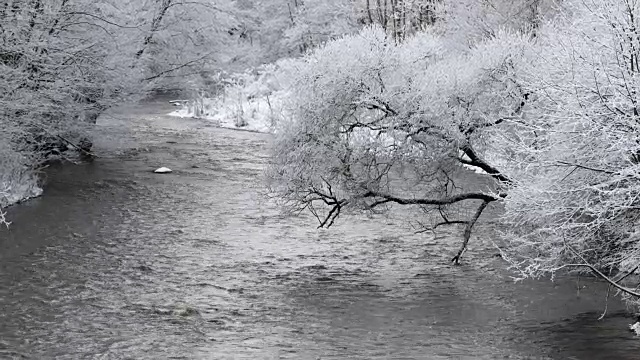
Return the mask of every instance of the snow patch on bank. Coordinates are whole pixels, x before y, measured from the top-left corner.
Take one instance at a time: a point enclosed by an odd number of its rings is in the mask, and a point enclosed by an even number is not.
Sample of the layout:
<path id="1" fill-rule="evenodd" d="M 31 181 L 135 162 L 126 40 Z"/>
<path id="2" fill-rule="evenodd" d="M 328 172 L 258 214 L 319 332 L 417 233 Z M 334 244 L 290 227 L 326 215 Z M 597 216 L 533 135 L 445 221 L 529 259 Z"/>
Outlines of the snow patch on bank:
<path id="1" fill-rule="evenodd" d="M 34 176 L 25 178 L 24 180 L 11 183 L 2 183 L 3 190 L 0 191 L 0 207 L 8 206 L 22 201 L 41 196 L 43 192 L 43 190 L 38 184 L 37 178 Z"/>
<path id="2" fill-rule="evenodd" d="M 40 196 L 43 191 L 39 184 L 36 174 L 26 164 L 30 163 L 28 158 L 11 148 L 10 139 L 0 136 L 0 224 L 6 224 L 3 211 L 6 207 L 28 199 Z M 8 131 L 0 135 L 7 135 Z"/>
<path id="3" fill-rule="evenodd" d="M 39 182 L 37 176 L 27 169 L 11 169 L 3 168 L 3 172 L 0 175 L 0 208 L 8 206 L 22 201 L 41 196 L 44 190 L 38 185 Z"/>

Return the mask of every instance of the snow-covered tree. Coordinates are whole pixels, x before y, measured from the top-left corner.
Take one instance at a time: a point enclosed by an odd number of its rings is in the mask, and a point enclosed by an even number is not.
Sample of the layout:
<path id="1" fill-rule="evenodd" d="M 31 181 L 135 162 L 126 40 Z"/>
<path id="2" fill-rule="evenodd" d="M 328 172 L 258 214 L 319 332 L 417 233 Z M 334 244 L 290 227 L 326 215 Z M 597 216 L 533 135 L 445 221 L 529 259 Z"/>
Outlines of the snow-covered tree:
<path id="1" fill-rule="evenodd" d="M 136 42 L 127 44 L 135 54 L 136 66 L 144 72 L 143 80 L 148 83 L 154 81 L 153 87 L 170 87 L 179 88 L 184 87 L 185 83 L 196 84 L 223 70 L 231 68 L 234 63 L 240 63 L 239 68 L 246 67 L 243 53 L 246 33 L 242 13 L 232 1 L 215 1 L 207 0 L 189 1 L 167 0 L 148 0 L 140 2 L 133 2 L 131 8 L 127 8 L 125 13 L 118 14 L 122 17 L 128 17 L 128 22 L 136 25 L 136 32 L 125 32 Z"/>
<path id="2" fill-rule="evenodd" d="M 272 0 L 268 1 L 256 0 L 245 0 L 244 13 L 248 26 L 246 30 L 254 45 L 258 49 L 262 58 L 255 63 L 274 62 L 282 58 L 299 56 L 319 45 L 346 34 L 357 32 L 361 26 L 357 21 L 357 14 L 353 0 L 305 1 L 301 0 Z"/>
<path id="3" fill-rule="evenodd" d="M 441 0 L 359 0 L 354 2 L 360 13 L 360 21 L 365 24 L 376 24 L 382 27 L 394 40 L 398 42 L 403 40 L 415 32 L 420 31 L 434 24 L 438 15 L 438 8 L 441 7 Z"/>
<path id="4" fill-rule="evenodd" d="M 565 4 L 567 10 L 552 23 L 547 24 L 538 31 L 538 52 L 524 83 L 532 98 L 530 112 L 518 122 L 520 137 L 503 137 L 499 145 L 512 151 L 505 170 L 513 180 L 506 202 L 505 221 L 510 225 L 504 232 L 508 245 L 504 250 L 505 256 L 524 277 L 535 277 L 568 268 L 583 267 L 615 281 L 638 270 L 640 263 L 639 209 L 640 205 L 640 131 L 638 96 L 640 91 L 638 58 L 640 49 L 639 21 L 640 3 L 632 0 L 608 0 L 604 1 L 577 1 Z M 633 290 L 625 288 L 623 292 L 630 294 Z"/>
<path id="5" fill-rule="evenodd" d="M 496 32 L 507 30 L 525 33 L 532 37 L 536 37 L 536 32 L 541 23 L 552 17 L 560 11 L 566 11 L 563 5 L 563 0 L 465 0 L 451 1 L 444 0 L 436 2 L 435 13 L 436 21 L 435 25 L 443 36 L 447 37 L 449 42 L 454 43 L 459 46 L 464 47 L 487 38 L 495 36 Z"/>
<path id="6" fill-rule="evenodd" d="M 293 89 L 288 119 L 282 121 L 276 129 L 273 164 L 269 172 L 271 188 L 291 211 L 309 209 L 317 216 L 321 226 L 330 226 L 340 214 L 351 211 L 382 209 L 390 204 L 413 205 L 439 215 L 438 224 L 466 224 L 464 243 L 454 260 L 458 260 L 465 248 L 473 226 L 488 204 L 501 199 L 501 194 L 485 186 L 462 189 L 455 186 L 455 174 L 460 172 L 462 163 L 482 169 L 499 183 L 508 183 L 509 179 L 483 159 L 487 150 L 485 134 L 509 120 L 520 116 L 525 95 L 518 81 L 522 55 L 528 41 L 517 34 L 501 33 L 465 52 L 452 49 L 438 36 L 429 32 L 423 32 L 398 45 L 381 27 L 373 27 L 320 48 L 294 65 L 298 74 Z M 469 218 L 456 219 L 447 215 L 451 207 L 463 202 L 472 203 L 476 210 Z"/>
<path id="7" fill-rule="evenodd" d="M 90 2 L 80 3 L 72 1 L 16 1 L 0 3 L 1 26 L 0 31 L 0 121 L 5 129 L 15 134 L 11 140 L 15 145 L 13 149 L 30 156 L 39 157 L 56 150 L 49 146 L 54 146 L 71 132 L 81 131 L 83 124 L 95 122 L 96 117 L 133 84 L 136 78 L 134 69 L 129 66 L 122 66 L 122 61 L 127 56 L 118 54 L 118 42 L 114 42 L 113 30 L 116 26 L 110 15 L 110 9 L 104 4 Z M 51 137 L 59 141 L 50 142 Z"/>

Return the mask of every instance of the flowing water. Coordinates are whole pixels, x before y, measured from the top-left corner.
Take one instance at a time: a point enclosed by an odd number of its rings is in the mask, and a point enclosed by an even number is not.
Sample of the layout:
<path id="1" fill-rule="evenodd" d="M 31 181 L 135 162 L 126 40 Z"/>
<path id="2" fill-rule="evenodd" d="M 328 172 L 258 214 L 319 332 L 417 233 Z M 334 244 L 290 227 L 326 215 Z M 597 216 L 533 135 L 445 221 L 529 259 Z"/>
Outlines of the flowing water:
<path id="1" fill-rule="evenodd" d="M 399 217 L 344 217 L 330 230 L 318 230 L 310 216 L 284 217 L 273 204 L 262 196 L 261 172 L 267 160 L 269 135 L 220 129 L 199 120 L 177 119 L 162 115 L 170 110 L 158 102 L 125 109 L 100 119 L 96 132 L 96 150 L 101 156 L 90 164 L 54 166 L 47 171 L 45 196 L 10 209 L 11 229 L 0 231 L 0 359 L 539 359 L 640 359 L 640 340 L 625 329 L 630 320 L 620 303 L 610 299 L 607 317 L 598 321 L 605 304 L 603 284 L 588 278 L 514 283 L 483 231 L 473 240 L 461 266 L 451 267 L 448 262 L 458 245 L 459 233 L 417 234 Z M 175 171 L 161 176 L 150 172 L 163 165 Z"/>

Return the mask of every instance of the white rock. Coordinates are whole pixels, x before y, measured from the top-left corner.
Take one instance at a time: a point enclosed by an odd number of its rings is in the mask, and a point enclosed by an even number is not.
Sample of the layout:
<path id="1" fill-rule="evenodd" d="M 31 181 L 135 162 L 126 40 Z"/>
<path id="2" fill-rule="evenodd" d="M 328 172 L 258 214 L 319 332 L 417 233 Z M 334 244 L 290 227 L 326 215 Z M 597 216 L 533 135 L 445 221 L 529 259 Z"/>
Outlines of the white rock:
<path id="1" fill-rule="evenodd" d="M 167 173 L 171 173 L 172 171 L 172 170 L 166 167 L 160 167 L 153 172 L 156 173 L 162 173 L 160 174 Z"/>
<path id="2" fill-rule="evenodd" d="M 631 324 L 629 326 L 629 330 L 632 331 L 633 331 L 637 334 L 635 335 L 640 335 L 640 322 L 635 322 L 637 323 Z"/>

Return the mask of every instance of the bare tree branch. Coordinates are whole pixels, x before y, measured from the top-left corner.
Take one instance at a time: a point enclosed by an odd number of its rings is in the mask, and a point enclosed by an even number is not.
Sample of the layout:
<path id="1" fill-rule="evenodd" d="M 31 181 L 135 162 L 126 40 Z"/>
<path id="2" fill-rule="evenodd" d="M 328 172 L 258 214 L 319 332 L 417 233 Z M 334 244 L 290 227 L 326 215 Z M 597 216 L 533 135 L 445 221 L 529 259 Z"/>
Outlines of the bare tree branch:
<path id="1" fill-rule="evenodd" d="M 593 273 L 607 282 L 612 286 L 621 291 L 636 298 L 640 298 L 640 294 L 632 289 L 623 286 L 618 283 L 622 279 L 615 281 L 607 276 L 599 270 L 585 260 L 584 257 L 575 250 L 565 242 L 565 247 L 571 251 L 578 258 L 583 261 L 583 263 L 575 264 L 566 264 L 556 269 L 559 270 L 565 267 L 585 267 L 590 269 Z M 628 273 L 625 277 L 630 275 L 632 273 Z"/>
<path id="2" fill-rule="evenodd" d="M 116 23 L 99 16 L 91 13 L 78 11 L 74 11 L 72 12 L 68 12 L 64 14 L 69 15 L 78 15 L 87 16 L 101 21 L 107 24 L 118 27 L 118 28 L 131 29 L 137 29 L 140 27 L 138 26 L 128 26 Z M 53 29 L 53 27 L 50 31 L 50 33 Z"/>
<path id="3" fill-rule="evenodd" d="M 468 242 L 470 238 L 473 227 L 489 203 L 491 201 L 484 200 L 480 205 L 476 211 L 473 217 L 467 223 L 464 233 L 463 238 L 463 242 L 457 254 L 453 257 L 451 261 L 455 264 L 459 264 L 460 258 L 467 248 Z"/>
<path id="4" fill-rule="evenodd" d="M 564 161 L 557 161 L 557 164 L 563 165 L 570 166 L 577 168 L 603 173 L 612 175 L 616 173 L 615 172 L 603 169 L 600 169 L 579 164 L 571 163 Z"/>
<path id="5" fill-rule="evenodd" d="M 150 81 L 164 76 L 169 73 L 176 71 L 194 64 L 200 61 L 202 61 L 208 57 L 210 57 L 212 53 L 210 52 L 203 56 L 174 67 L 160 72 L 160 73 L 153 75 L 142 80 L 146 81 Z"/>
<path id="6" fill-rule="evenodd" d="M 415 234 L 418 234 L 423 233 L 429 231 L 435 231 L 438 227 L 447 225 L 451 225 L 468 224 L 468 221 L 460 220 L 453 220 L 449 221 L 444 221 L 437 223 L 430 227 L 425 227 L 424 229 L 416 231 Z"/>

